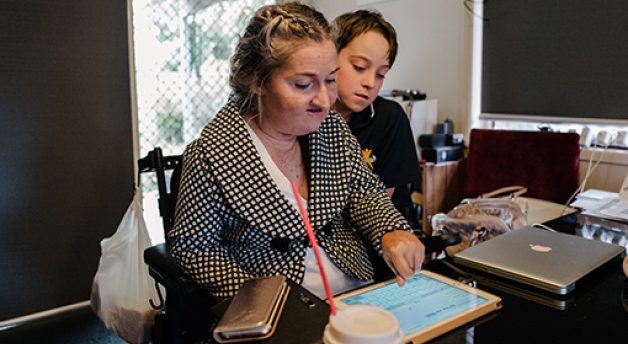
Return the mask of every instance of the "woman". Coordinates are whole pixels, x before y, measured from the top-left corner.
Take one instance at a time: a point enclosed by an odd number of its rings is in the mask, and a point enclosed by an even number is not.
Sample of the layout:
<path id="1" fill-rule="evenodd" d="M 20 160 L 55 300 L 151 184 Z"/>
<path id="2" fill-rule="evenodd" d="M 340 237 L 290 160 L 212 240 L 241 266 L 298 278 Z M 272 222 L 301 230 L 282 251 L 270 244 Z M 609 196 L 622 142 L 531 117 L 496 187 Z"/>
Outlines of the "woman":
<path id="1" fill-rule="evenodd" d="M 398 49 L 397 36 L 394 27 L 377 12 L 366 10 L 359 10 L 338 16 L 332 23 L 332 32 L 337 44 L 340 68 L 337 74 L 338 96 L 333 108 L 342 115 L 360 144 L 366 164 L 382 179 L 395 205 L 415 228 L 419 228 L 418 217 L 410 197 L 410 185 L 420 186 L 420 168 L 409 121 L 402 107 L 396 102 L 378 96 L 385 77 L 394 63 Z"/>
<path id="2" fill-rule="evenodd" d="M 299 195 L 305 202 L 324 257 L 325 267 L 333 292 L 339 293 L 371 281 L 373 270 L 358 232 L 365 237 L 399 275 L 399 283 L 419 269 L 424 258 L 424 246 L 408 231 L 410 227 L 388 199 L 383 186 L 361 160 L 359 147 L 341 117 L 328 111 L 336 95 L 335 75 L 338 68 L 336 50 L 325 18 L 311 7 L 297 3 L 261 7 L 251 20 L 237 46 L 232 61 L 230 81 L 233 93 L 227 104 L 204 129 L 200 138 L 190 144 L 184 153 L 183 172 L 174 228 L 170 233 L 172 254 L 186 272 L 218 298 L 232 297 L 246 279 L 280 274 L 294 280 L 321 297 L 325 296 L 318 271 L 290 185 L 291 180 L 298 185 Z"/>

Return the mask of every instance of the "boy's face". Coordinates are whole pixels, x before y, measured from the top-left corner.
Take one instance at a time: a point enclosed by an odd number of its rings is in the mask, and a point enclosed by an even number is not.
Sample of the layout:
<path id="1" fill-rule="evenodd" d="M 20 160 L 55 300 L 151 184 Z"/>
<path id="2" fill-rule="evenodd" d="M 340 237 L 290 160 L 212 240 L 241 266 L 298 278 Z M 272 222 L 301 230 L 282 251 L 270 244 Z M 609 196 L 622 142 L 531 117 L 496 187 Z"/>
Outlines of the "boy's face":
<path id="1" fill-rule="evenodd" d="M 337 111 L 344 114 L 362 111 L 375 100 L 382 86 L 386 74 L 390 68 L 389 61 L 389 53 L 390 47 L 384 36 L 375 31 L 370 31 L 358 36 L 339 52 L 338 59 L 339 70 L 337 74 L 338 96 L 335 107 Z"/>

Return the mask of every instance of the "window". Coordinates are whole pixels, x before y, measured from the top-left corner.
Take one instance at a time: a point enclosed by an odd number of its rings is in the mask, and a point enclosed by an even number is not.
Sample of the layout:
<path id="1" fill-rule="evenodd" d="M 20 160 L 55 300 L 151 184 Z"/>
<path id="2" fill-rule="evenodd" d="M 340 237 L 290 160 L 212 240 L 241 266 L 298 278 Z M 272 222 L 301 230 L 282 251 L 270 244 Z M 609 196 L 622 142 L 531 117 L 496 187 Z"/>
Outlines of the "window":
<path id="1" fill-rule="evenodd" d="M 541 121 L 595 123 L 627 125 L 628 101 L 625 95 L 628 91 L 626 60 L 628 56 L 628 47 L 625 43 L 628 27 L 625 19 L 628 14 L 628 2 L 621 0 L 611 0 L 602 2 L 586 1 L 503 0 L 484 3 L 482 62 L 482 117 L 495 119 L 501 116 L 512 118 L 537 118 Z"/>
<path id="2" fill-rule="evenodd" d="M 133 49 L 136 86 L 140 157 L 156 146 L 160 146 L 165 155 L 182 154 L 186 144 L 199 136 L 201 130 L 224 104 L 230 91 L 228 83 L 229 61 L 240 34 L 256 9 L 275 1 L 261 0 L 133 0 L 132 5 Z M 156 182 L 143 175 L 142 184 L 144 195 L 144 212 L 147 224 L 154 242 L 163 241 L 163 229 L 157 206 Z"/>
<path id="3" fill-rule="evenodd" d="M 589 2 L 556 1 L 550 2 L 539 0 L 524 2 L 508 0 L 494 2 L 465 0 L 465 4 L 474 15 L 473 24 L 473 79 L 472 122 L 479 126 L 501 129 L 536 130 L 540 127 L 549 127 L 556 131 L 574 131 L 580 134 L 586 126 L 594 137 L 602 131 L 608 132 L 612 138 L 620 138 L 619 131 L 626 130 L 628 103 L 622 93 L 627 90 L 625 60 L 627 49 L 621 38 L 628 28 L 624 19 L 628 9 L 625 1 Z"/>

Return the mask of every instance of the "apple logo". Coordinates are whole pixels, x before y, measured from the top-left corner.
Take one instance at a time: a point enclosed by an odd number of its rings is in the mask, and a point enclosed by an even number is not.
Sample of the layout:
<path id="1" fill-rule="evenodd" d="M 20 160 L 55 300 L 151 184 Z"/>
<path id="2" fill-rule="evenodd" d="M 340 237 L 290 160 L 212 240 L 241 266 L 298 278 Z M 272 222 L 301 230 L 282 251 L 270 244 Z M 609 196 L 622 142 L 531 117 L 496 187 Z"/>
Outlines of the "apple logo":
<path id="1" fill-rule="evenodd" d="M 540 245 L 534 244 L 536 245 L 530 244 L 530 248 L 535 251 L 540 252 L 548 252 L 552 250 L 552 248 L 548 246 Z"/>

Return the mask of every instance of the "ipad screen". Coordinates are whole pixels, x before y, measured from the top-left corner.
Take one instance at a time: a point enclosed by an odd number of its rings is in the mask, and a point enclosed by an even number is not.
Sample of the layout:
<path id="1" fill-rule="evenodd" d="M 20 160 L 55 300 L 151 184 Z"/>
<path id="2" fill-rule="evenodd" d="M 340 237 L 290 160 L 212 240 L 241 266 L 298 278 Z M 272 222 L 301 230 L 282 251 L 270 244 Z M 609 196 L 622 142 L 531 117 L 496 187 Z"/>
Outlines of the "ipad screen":
<path id="1" fill-rule="evenodd" d="M 462 289 L 433 277 L 424 273 L 421 273 L 406 281 L 405 287 L 400 287 L 393 281 L 379 285 L 374 288 L 358 292 L 349 293 L 346 297 L 341 296 L 339 300 L 346 304 L 369 304 L 385 308 L 396 316 L 405 335 L 409 335 L 422 330 L 445 320 L 474 309 L 490 300 L 468 290 Z"/>

